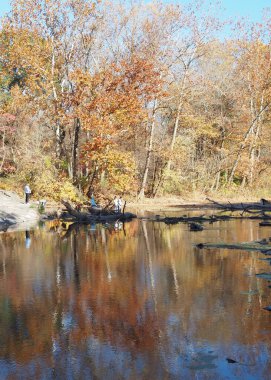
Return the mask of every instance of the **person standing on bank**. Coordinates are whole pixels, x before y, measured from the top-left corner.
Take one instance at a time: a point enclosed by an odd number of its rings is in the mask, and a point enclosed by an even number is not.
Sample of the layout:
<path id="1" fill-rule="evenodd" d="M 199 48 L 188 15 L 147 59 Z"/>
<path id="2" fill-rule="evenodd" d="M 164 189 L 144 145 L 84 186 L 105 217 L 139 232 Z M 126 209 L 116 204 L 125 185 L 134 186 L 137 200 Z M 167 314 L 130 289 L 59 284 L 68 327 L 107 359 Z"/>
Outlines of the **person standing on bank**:
<path id="1" fill-rule="evenodd" d="M 31 191 L 29 184 L 26 184 L 24 188 L 25 198 L 25 203 L 28 204 L 30 199 Z"/>
<path id="2" fill-rule="evenodd" d="M 91 194 L 91 196 L 90 203 L 92 207 L 97 207 L 97 204 L 94 197 L 94 194 Z"/>
<path id="3" fill-rule="evenodd" d="M 122 211 L 122 206 L 123 204 L 122 197 L 119 197 L 118 202 L 118 212 L 121 213 Z"/>
<path id="4" fill-rule="evenodd" d="M 119 201 L 119 199 L 115 196 L 113 203 L 114 203 L 114 209 L 115 213 L 118 213 Z"/>

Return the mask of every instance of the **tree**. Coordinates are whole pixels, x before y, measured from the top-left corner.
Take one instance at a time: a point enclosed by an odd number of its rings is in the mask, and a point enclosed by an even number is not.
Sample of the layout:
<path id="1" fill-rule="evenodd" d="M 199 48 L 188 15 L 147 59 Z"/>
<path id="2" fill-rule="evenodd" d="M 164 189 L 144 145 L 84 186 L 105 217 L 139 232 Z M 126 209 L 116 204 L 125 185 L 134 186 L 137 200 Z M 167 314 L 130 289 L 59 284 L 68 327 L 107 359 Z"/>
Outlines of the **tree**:
<path id="1" fill-rule="evenodd" d="M 0 159 L 1 157 L 0 166 L 0 176 L 9 174 L 14 171 L 15 167 L 14 166 L 14 162 L 12 159 L 12 153 L 13 141 L 15 130 L 14 122 L 16 118 L 15 116 L 7 113 L 2 113 L 4 114 L 0 114 L 0 134 L 2 142 L 0 149 Z"/>
<path id="2" fill-rule="evenodd" d="M 261 149 L 262 145 L 260 137 L 263 133 L 263 128 L 268 117 L 268 113 L 271 103 L 271 84 L 270 80 L 271 72 L 271 53 L 270 49 L 271 43 L 269 30 L 261 24 L 256 24 L 252 26 L 250 33 L 244 32 L 244 35 L 237 41 L 237 52 L 238 56 L 236 70 L 239 80 L 238 82 L 240 87 L 236 101 L 242 106 L 242 116 L 246 126 L 232 165 L 229 181 L 233 181 L 238 165 L 242 158 L 244 158 L 244 153 L 247 157 L 247 168 L 243 173 L 243 183 L 248 182 L 251 187 L 255 179 L 256 173 L 260 169 Z"/>

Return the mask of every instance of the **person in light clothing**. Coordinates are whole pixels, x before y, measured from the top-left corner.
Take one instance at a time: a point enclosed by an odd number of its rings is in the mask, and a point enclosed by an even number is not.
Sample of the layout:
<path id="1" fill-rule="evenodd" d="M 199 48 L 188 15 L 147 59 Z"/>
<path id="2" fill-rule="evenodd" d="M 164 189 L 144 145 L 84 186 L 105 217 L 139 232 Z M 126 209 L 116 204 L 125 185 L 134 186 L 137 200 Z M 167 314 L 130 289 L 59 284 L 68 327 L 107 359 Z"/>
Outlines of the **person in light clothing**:
<path id="1" fill-rule="evenodd" d="M 121 213 L 122 211 L 122 206 L 123 204 L 122 197 L 119 197 L 118 202 L 118 212 Z"/>
<path id="2" fill-rule="evenodd" d="M 25 198 L 25 203 L 28 204 L 30 199 L 31 191 L 29 184 L 26 184 L 24 188 Z"/>
<path id="3" fill-rule="evenodd" d="M 116 197 L 115 197 L 113 202 L 114 204 L 114 209 L 115 213 L 118 213 L 119 201 L 120 200 Z"/>

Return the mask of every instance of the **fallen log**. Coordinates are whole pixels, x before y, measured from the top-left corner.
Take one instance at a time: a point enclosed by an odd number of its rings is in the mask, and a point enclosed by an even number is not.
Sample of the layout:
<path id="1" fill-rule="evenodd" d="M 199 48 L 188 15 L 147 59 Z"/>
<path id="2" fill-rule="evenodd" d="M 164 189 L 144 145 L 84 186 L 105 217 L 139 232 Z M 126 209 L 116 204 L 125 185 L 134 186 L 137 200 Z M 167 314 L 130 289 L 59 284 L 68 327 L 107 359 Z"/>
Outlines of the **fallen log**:
<path id="1" fill-rule="evenodd" d="M 267 211 L 271 211 L 271 203 L 265 200 L 260 200 L 260 202 L 242 203 L 238 203 L 234 204 L 230 202 L 226 203 L 227 204 L 220 203 L 209 198 L 205 198 L 218 208 L 229 211 L 248 211 L 252 210 Z"/>
<path id="2" fill-rule="evenodd" d="M 261 204 L 266 205 L 267 204 L 271 204 L 271 202 L 263 198 L 261 199 L 260 200 Z"/>
<path id="3" fill-rule="evenodd" d="M 101 210 L 99 214 L 95 213 L 87 212 L 83 212 L 78 210 L 69 203 L 68 201 L 62 200 L 62 204 L 66 207 L 67 212 L 75 219 L 79 222 L 83 223 L 102 222 L 124 221 L 127 221 L 137 217 L 136 215 L 128 212 L 122 213 L 109 213 L 109 212 L 105 210 Z"/>
<path id="4" fill-rule="evenodd" d="M 165 224 L 176 224 L 181 222 L 186 223 L 202 223 L 204 222 L 213 223 L 217 221 L 223 221 L 228 220 L 232 218 L 231 216 L 223 215 L 219 215 L 221 216 L 213 215 L 209 216 L 201 215 L 203 216 L 186 217 L 188 216 L 175 217 L 155 218 L 155 221 L 167 223 Z"/>
<path id="5" fill-rule="evenodd" d="M 265 239 L 261 240 L 263 241 L 256 241 L 240 243 L 226 243 L 222 242 L 216 243 L 201 243 L 196 245 L 197 248 L 204 249 L 215 249 L 213 248 L 222 249 L 242 250 L 251 251 L 259 251 L 266 254 L 271 254 L 271 247 L 270 242 Z"/>
<path id="6" fill-rule="evenodd" d="M 260 226 L 270 227 L 269 226 L 271 227 L 271 223 L 267 221 L 262 221 L 264 222 L 260 222 L 259 225 Z"/>
<path id="7" fill-rule="evenodd" d="M 268 221 L 269 219 L 271 222 L 271 215 L 262 214 L 262 215 L 252 213 L 254 214 L 252 215 L 223 215 L 197 216 L 189 217 L 185 216 L 175 217 L 167 217 L 161 218 L 158 214 L 154 217 L 143 217 L 140 219 L 155 221 L 159 222 L 163 222 L 167 224 L 190 223 L 207 223 L 211 224 L 219 221 L 240 220 L 244 219 L 259 220 L 264 220 Z"/>

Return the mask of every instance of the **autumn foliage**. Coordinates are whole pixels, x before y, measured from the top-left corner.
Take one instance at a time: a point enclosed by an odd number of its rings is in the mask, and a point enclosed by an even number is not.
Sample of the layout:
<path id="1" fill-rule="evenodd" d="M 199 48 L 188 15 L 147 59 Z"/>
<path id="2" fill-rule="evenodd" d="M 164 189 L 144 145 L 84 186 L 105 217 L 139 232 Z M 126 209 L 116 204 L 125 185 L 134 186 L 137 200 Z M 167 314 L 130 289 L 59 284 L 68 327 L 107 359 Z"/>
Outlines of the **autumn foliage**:
<path id="1" fill-rule="evenodd" d="M 267 15 L 265 23 L 252 25 L 238 24 L 235 35 L 222 43 L 216 36 L 223 26 L 204 2 L 187 5 L 163 3 L 146 3 L 79 0 L 14 0 L 10 14 L 2 19 L 0 33 L 0 165 L 1 187 L 29 181 L 37 195 L 52 196 L 58 199 L 62 196 L 56 189 L 70 189 L 71 198 L 76 198 L 79 189 L 85 194 L 106 192 L 153 196 L 170 193 L 181 194 L 195 190 L 206 192 L 257 186 L 264 191 L 269 185 L 269 123 L 271 95 L 270 21 Z"/>

